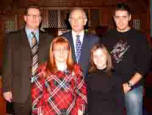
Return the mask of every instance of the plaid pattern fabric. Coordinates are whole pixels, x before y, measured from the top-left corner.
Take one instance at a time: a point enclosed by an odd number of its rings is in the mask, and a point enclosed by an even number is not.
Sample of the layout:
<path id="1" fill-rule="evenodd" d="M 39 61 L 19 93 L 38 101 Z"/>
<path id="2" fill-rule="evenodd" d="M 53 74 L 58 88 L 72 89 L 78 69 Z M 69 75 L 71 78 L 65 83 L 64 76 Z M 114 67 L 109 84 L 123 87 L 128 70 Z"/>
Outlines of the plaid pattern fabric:
<path id="1" fill-rule="evenodd" d="M 83 78 L 82 73 L 80 70 L 80 67 L 77 65 L 74 66 L 74 72 L 68 72 L 70 71 L 63 72 L 59 71 L 54 74 L 51 74 L 51 73 L 46 77 L 45 78 L 46 69 L 45 71 L 46 64 L 43 65 L 38 68 L 38 74 L 33 84 L 32 85 L 32 114 L 35 115 L 78 115 L 78 110 L 80 110 L 84 111 L 87 101 L 86 94 L 87 94 L 86 89 L 86 85 Z"/>
<path id="2" fill-rule="evenodd" d="M 76 57 L 77 63 L 78 63 L 81 53 L 81 46 L 80 35 L 77 35 L 76 38 L 77 38 L 76 41 Z"/>

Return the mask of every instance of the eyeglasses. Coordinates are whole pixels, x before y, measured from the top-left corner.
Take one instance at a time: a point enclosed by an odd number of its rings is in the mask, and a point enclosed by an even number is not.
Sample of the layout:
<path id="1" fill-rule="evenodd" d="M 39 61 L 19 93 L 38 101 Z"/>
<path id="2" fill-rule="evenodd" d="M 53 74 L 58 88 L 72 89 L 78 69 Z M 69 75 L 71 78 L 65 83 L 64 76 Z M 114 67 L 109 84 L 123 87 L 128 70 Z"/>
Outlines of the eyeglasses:
<path id="1" fill-rule="evenodd" d="M 27 14 L 28 17 L 33 18 L 40 18 L 42 16 L 38 15 L 35 15 Z"/>
<path id="2" fill-rule="evenodd" d="M 67 48 L 55 48 L 54 51 L 58 52 L 62 52 L 60 51 L 65 52 L 69 51 L 69 49 Z"/>

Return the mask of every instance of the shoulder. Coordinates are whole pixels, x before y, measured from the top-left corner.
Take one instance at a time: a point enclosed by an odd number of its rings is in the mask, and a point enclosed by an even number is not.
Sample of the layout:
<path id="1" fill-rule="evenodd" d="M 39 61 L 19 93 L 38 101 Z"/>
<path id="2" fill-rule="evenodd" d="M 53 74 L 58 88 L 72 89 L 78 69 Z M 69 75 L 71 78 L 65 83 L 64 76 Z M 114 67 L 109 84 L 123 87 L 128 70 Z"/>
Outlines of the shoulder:
<path id="1" fill-rule="evenodd" d="M 14 41 L 15 42 L 16 40 L 21 40 L 19 38 L 22 37 L 23 33 L 25 33 L 24 29 L 19 30 L 11 32 L 5 34 L 5 40 L 13 42 Z M 15 40 L 15 41 L 14 41 Z"/>
<path id="2" fill-rule="evenodd" d="M 93 34 L 91 34 L 85 33 L 85 37 L 87 37 L 87 39 L 96 40 L 100 39 L 99 38 L 99 37 Z"/>
<path id="3" fill-rule="evenodd" d="M 117 33 L 116 29 L 112 29 L 108 30 L 104 35 L 103 38 L 107 38 L 105 39 L 110 38 L 111 38 L 111 36 L 115 35 Z"/>
<path id="4" fill-rule="evenodd" d="M 53 35 L 51 35 L 46 32 L 40 30 L 39 32 L 41 36 L 43 36 L 44 39 L 52 39 L 53 37 Z"/>
<path id="5" fill-rule="evenodd" d="M 70 35 L 72 35 L 71 31 L 64 33 L 60 36 L 68 37 L 68 39 Z"/>
<path id="6" fill-rule="evenodd" d="M 147 44 L 148 42 L 148 41 L 145 34 L 140 31 L 133 29 L 132 28 L 130 33 L 132 37 L 133 36 L 136 43 L 139 44 L 145 44 L 143 43 Z"/>
<path id="7" fill-rule="evenodd" d="M 42 73 L 44 74 L 46 71 L 47 62 L 43 62 L 45 63 L 40 64 L 38 68 L 38 73 L 41 74 L 39 73 L 43 74 Z"/>
<path id="8" fill-rule="evenodd" d="M 88 77 L 99 76 L 102 74 L 98 71 L 96 71 L 94 72 L 88 73 L 87 77 L 90 78 Z"/>
<path id="9" fill-rule="evenodd" d="M 77 75 L 81 75 L 82 76 L 83 75 L 82 70 L 80 66 L 81 65 L 75 64 L 74 65 L 73 72 Z"/>
<path id="10" fill-rule="evenodd" d="M 111 29 L 107 32 L 106 32 L 102 38 L 102 42 L 104 43 L 108 42 L 112 40 L 113 42 L 113 38 L 116 34 L 116 30 L 115 29 Z"/>
<path id="11" fill-rule="evenodd" d="M 87 78 L 89 78 L 93 76 L 94 76 L 95 73 L 88 73 L 87 76 Z"/>
<path id="12" fill-rule="evenodd" d="M 13 36 L 21 34 L 22 32 L 26 32 L 25 31 L 24 29 L 21 29 L 19 30 L 7 33 L 6 35 L 9 36 Z"/>
<path id="13" fill-rule="evenodd" d="M 131 29 L 130 33 L 135 36 L 136 36 L 137 39 L 142 39 L 146 37 L 145 34 L 140 31 L 135 29 Z"/>
<path id="14" fill-rule="evenodd" d="M 86 40 L 88 44 L 88 46 L 90 46 L 91 47 L 100 42 L 100 40 L 98 36 L 90 34 L 85 34 L 84 40 Z"/>

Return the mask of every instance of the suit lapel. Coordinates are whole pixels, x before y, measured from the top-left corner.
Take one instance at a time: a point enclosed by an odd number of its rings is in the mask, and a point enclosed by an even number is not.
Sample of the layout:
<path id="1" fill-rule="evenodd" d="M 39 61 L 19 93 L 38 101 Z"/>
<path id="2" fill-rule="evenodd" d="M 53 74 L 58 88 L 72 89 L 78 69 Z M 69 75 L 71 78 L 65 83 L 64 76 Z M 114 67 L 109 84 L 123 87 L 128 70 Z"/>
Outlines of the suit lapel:
<path id="1" fill-rule="evenodd" d="M 38 52 L 38 56 L 40 60 L 43 54 L 44 54 L 42 50 L 44 49 L 42 48 L 44 44 L 42 43 L 44 42 L 42 33 L 40 31 L 39 34 L 39 41 Z M 48 51 L 48 53 L 49 53 L 49 52 Z"/>
<path id="2" fill-rule="evenodd" d="M 81 48 L 81 53 L 79 61 L 79 63 L 82 63 L 82 61 L 81 61 L 84 56 L 85 58 L 86 53 L 85 53 L 88 49 L 87 50 L 88 46 L 87 48 L 88 43 L 87 36 L 88 35 L 84 34 L 83 42 Z"/>
<path id="3" fill-rule="evenodd" d="M 24 59 L 24 63 L 27 63 L 24 65 L 26 65 L 30 66 L 31 64 L 31 60 L 32 54 L 30 45 L 28 40 L 27 37 L 25 30 L 24 28 L 21 32 L 21 35 L 19 36 L 20 38 L 19 37 L 20 41 L 21 49 L 20 48 L 21 54 L 21 55 Z"/>
<path id="4" fill-rule="evenodd" d="M 72 50 L 73 58 L 76 63 L 76 57 L 75 52 L 74 43 L 72 35 L 72 31 L 71 33 L 70 31 L 69 38 L 72 38 L 70 39 L 69 40 Z"/>
<path id="5" fill-rule="evenodd" d="M 24 28 L 21 32 L 21 36 L 22 40 L 21 43 L 23 48 L 28 50 L 28 52 L 31 52 L 31 48 L 28 40 L 27 37 L 25 30 Z"/>

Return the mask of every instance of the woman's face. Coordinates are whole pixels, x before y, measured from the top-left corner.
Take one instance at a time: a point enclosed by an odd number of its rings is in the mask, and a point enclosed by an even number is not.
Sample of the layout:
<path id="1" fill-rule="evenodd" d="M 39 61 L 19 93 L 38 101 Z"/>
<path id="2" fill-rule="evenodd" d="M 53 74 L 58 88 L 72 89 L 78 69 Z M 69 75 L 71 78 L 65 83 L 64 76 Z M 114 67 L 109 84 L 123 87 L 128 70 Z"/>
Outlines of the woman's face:
<path id="1" fill-rule="evenodd" d="M 54 46 L 53 51 L 56 64 L 57 63 L 66 63 L 66 62 L 68 58 L 68 54 L 69 50 L 67 46 L 68 45 L 62 44 L 57 44 L 55 45 Z"/>
<path id="2" fill-rule="evenodd" d="M 97 68 L 98 69 L 105 69 L 107 65 L 107 56 L 105 52 L 105 51 L 100 48 L 98 49 L 96 49 L 93 53 L 93 61 Z"/>

